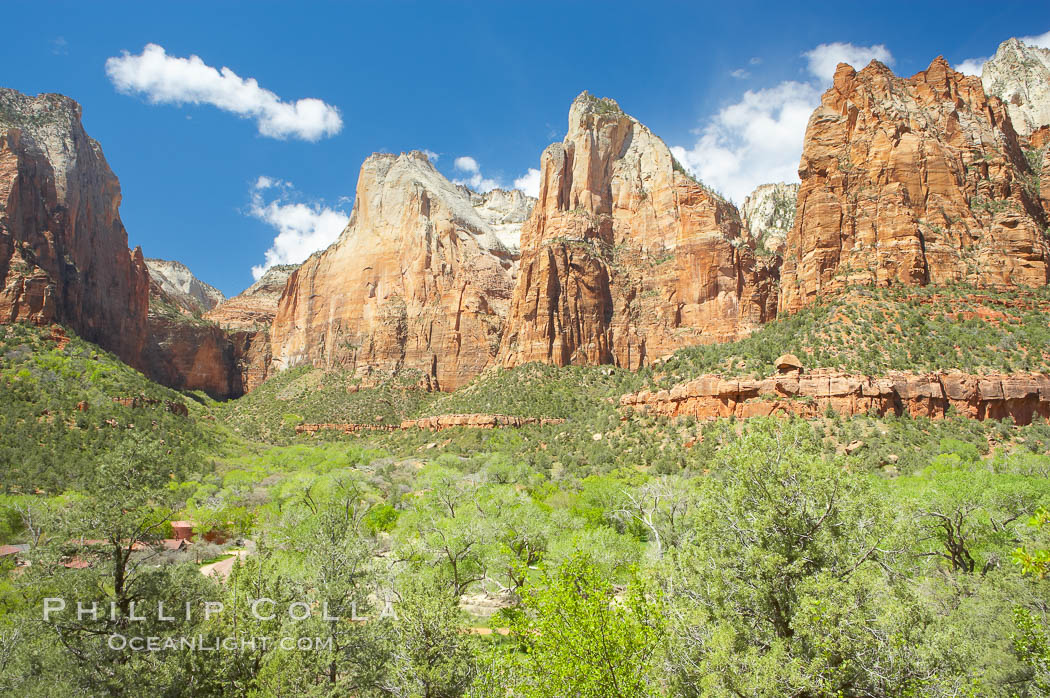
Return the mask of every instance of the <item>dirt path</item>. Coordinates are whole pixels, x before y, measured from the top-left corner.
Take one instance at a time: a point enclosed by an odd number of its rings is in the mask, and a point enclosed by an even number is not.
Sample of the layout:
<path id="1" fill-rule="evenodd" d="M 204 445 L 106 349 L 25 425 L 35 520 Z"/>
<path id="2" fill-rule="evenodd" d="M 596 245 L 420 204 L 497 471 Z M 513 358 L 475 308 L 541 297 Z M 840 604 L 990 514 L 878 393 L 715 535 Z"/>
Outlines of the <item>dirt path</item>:
<path id="1" fill-rule="evenodd" d="M 228 551 L 233 554 L 231 557 L 212 563 L 201 566 L 200 571 L 203 575 L 216 578 L 224 582 L 228 577 L 236 561 L 243 559 L 250 553 L 246 550 L 240 549 Z"/>

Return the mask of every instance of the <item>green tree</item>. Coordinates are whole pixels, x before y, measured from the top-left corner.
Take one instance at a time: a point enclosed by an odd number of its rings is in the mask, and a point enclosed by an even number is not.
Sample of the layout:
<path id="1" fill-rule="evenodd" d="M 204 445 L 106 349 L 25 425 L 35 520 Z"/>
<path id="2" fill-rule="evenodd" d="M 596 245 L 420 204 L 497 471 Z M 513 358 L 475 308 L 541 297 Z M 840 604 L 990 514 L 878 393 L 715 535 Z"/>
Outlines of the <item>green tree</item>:
<path id="1" fill-rule="evenodd" d="M 512 653 L 502 652 L 493 656 L 475 688 L 477 695 L 505 696 L 513 695 L 525 698 L 560 698 L 564 696 L 583 698 L 636 698 L 659 695 L 659 683 L 655 674 L 657 653 L 663 639 L 664 630 L 659 600 L 648 595 L 637 577 L 620 594 L 585 553 L 577 553 L 539 582 L 524 589 L 521 608 L 511 614 L 511 630 L 516 643 Z"/>
<path id="2" fill-rule="evenodd" d="M 674 638 L 670 665 L 677 692 L 682 695 L 796 696 L 885 694 L 906 691 L 912 675 L 912 658 L 894 647 L 903 641 L 901 626 L 880 618 L 879 609 L 895 589 L 885 546 L 891 523 L 869 493 L 864 480 L 845 471 L 840 462 L 824 457 L 810 427 L 801 421 L 751 420 L 748 430 L 716 454 L 721 466 L 702 481 L 692 525 L 698 532 L 693 543 L 669 551 L 664 569 L 673 618 Z"/>

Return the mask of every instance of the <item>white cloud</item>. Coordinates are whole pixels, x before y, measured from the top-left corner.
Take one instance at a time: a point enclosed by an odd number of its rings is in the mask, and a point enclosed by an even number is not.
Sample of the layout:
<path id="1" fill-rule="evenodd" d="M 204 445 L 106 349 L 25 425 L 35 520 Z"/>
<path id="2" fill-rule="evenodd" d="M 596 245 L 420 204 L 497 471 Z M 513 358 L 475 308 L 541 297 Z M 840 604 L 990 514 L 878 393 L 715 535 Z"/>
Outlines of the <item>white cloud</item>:
<path id="1" fill-rule="evenodd" d="M 529 168 L 526 174 L 514 180 L 514 188 L 520 190 L 528 196 L 535 197 L 539 197 L 540 179 L 540 171 L 535 168 Z"/>
<path id="2" fill-rule="evenodd" d="M 847 63 L 859 70 L 866 66 L 871 60 L 877 60 L 891 66 L 894 60 L 891 53 L 884 45 L 880 44 L 867 47 L 844 42 L 834 42 L 827 44 L 820 44 L 815 48 L 802 54 L 808 61 L 808 69 L 810 73 L 819 79 L 830 82 L 834 76 L 835 70 L 839 63 Z"/>
<path id="3" fill-rule="evenodd" d="M 426 149 L 425 148 L 422 152 L 426 155 L 428 159 L 431 163 L 435 163 L 439 161 L 440 155 L 433 151 Z"/>
<path id="4" fill-rule="evenodd" d="M 747 91 L 740 101 L 721 110 L 699 131 L 699 140 L 689 149 L 678 146 L 671 148 L 675 157 L 702 181 L 739 203 L 758 185 L 778 181 L 798 181 L 797 172 L 806 125 L 822 91 L 812 83 L 784 82 L 772 88 Z"/>
<path id="5" fill-rule="evenodd" d="M 966 75 L 979 76 L 981 75 L 984 65 L 989 59 L 987 56 L 982 58 L 970 58 L 955 66 L 955 70 Z"/>
<path id="6" fill-rule="evenodd" d="M 464 177 L 452 180 L 455 184 L 467 186 L 475 191 L 483 193 L 499 188 L 506 188 L 500 179 L 484 176 L 480 166 L 476 159 L 470 156 L 460 156 L 455 159 L 453 165 L 455 170 L 464 173 Z M 538 196 L 540 176 L 539 169 L 529 168 L 525 174 L 515 179 L 513 183 L 513 188 L 518 189 L 530 196 Z"/>
<path id="7" fill-rule="evenodd" d="M 751 73 L 742 68 L 731 71 L 729 74 L 732 77 L 738 79 L 746 79 L 750 77 Z"/>
<path id="8" fill-rule="evenodd" d="M 314 252 L 326 248 L 336 240 L 348 222 L 347 212 L 318 204 L 307 204 L 288 201 L 292 190 L 291 183 L 261 175 L 253 185 L 249 214 L 277 229 L 278 233 L 271 246 L 266 252 L 264 264 L 251 267 L 253 276 L 256 280 L 260 279 L 267 269 L 278 264 L 297 264 L 302 262 Z M 281 189 L 276 198 L 268 201 L 264 199 L 263 192 L 274 189 Z"/>
<path id="9" fill-rule="evenodd" d="M 291 102 L 282 101 L 276 94 L 259 86 L 255 79 L 240 77 L 226 66 L 218 70 L 208 65 L 198 56 L 192 55 L 187 59 L 167 55 L 163 47 L 149 43 L 138 56 L 124 51 L 122 56 L 106 59 L 106 72 L 114 86 L 123 93 L 143 93 L 153 104 L 209 104 L 242 117 L 255 119 L 260 135 L 281 139 L 292 137 L 312 141 L 338 133 L 343 126 L 338 109 L 316 98 L 306 98 Z"/>
<path id="10" fill-rule="evenodd" d="M 479 172 L 480 168 L 477 162 L 473 157 L 467 156 L 463 156 L 455 158 L 454 165 L 455 169 L 465 172 L 475 173 Z"/>
<path id="11" fill-rule="evenodd" d="M 472 157 L 468 156 L 460 156 L 455 159 L 454 164 L 454 168 L 459 171 L 466 173 L 467 177 L 453 180 L 455 184 L 464 185 L 478 192 L 484 193 L 501 186 L 499 181 L 495 179 L 483 176 L 478 162 Z"/>
<path id="12" fill-rule="evenodd" d="M 749 64 L 755 66 L 755 65 L 759 65 L 763 62 L 761 58 L 756 56 L 757 57 L 753 57 L 749 60 Z"/>
<path id="13" fill-rule="evenodd" d="M 805 81 L 786 81 L 769 88 L 746 91 L 738 101 L 723 108 L 705 121 L 697 131 L 698 138 L 691 147 L 675 146 L 671 149 L 676 158 L 699 179 L 727 196 L 738 204 L 759 185 L 774 182 L 795 182 L 808 120 L 833 76 L 837 63 L 844 60 L 860 70 L 873 58 L 892 65 L 893 57 L 883 45 L 867 47 L 837 42 L 820 46 L 803 54 L 807 61 L 807 71 L 815 77 Z"/>
<path id="14" fill-rule="evenodd" d="M 1042 34 L 1031 36 L 1020 37 L 1020 40 L 1027 45 L 1050 49 L 1050 30 Z"/>

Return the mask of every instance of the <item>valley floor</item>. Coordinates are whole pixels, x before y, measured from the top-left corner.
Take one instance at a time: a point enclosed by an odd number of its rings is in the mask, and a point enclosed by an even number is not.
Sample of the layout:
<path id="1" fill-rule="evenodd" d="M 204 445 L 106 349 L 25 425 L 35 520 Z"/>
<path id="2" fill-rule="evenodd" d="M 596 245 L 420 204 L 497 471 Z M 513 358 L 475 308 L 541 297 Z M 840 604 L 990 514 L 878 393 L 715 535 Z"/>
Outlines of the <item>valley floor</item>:
<path id="1" fill-rule="evenodd" d="M 1044 290 L 1008 295 L 962 287 L 894 291 L 862 290 L 771 323 L 739 343 L 688 348 L 636 374 L 609 367 L 492 369 L 456 393 L 424 393 L 409 373 L 367 387 L 346 373 L 299 368 L 277 375 L 240 400 L 225 403 L 161 388 L 88 343 L 23 326 L 0 327 L 0 543 L 22 546 L 0 559 L 0 691 L 17 695 L 502 696 L 809 695 L 1036 696 L 1049 690 L 1047 511 L 1050 504 L 1050 422 L 971 418 L 953 407 L 937 417 L 813 409 L 806 418 L 666 416 L 621 405 L 622 395 L 665 391 L 705 374 L 748 380 L 774 375 L 777 356 L 794 353 L 805 367 L 879 376 L 893 372 L 1050 373 L 1049 294 Z M 291 647 L 244 645 L 222 652 L 114 650 L 114 636 L 292 639 Z M 388 429 L 402 421 L 457 414 L 529 418 L 517 426 Z M 193 522 L 194 542 L 177 550 L 172 520 Z M 76 602 L 117 608 L 115 615 L 75 614 Z M 43 619 L 44 599 L 69 599 L 68 610 Z M 375 429 L 303 429 L 303 424 L 370 424 Z M 157 603 L 194 612 L 163 622 Z M 211 601 L 224 606 L 206 619 L 202 609 Z M 132 622 L 131 603 L 151 611 Z"/>

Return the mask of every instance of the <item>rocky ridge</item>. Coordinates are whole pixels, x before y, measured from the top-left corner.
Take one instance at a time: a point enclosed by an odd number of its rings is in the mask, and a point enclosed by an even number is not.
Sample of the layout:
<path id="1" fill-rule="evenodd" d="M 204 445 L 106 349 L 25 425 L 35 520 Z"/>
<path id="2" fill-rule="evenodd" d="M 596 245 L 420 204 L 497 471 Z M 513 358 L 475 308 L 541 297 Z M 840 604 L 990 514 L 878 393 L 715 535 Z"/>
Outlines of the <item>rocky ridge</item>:
<path id="1" fill-rule="evenodd" d="M 151 281 L 159 286 L 166 296 L 180 308 L 191 313 L 202 313 L 211 309 L 225 300 L 225 296 L 217 289 L 197 279 L 190 270 L 182 262 L 150 258 L 146 258 L 145 262 L 149 270 Z"/>
<path id="2" fill-rule="evenodd" d="M 393 431 L 415 429 L 437 431 L 455 427 L 485 429 L 490 429 L 507 427 L 514 428 L 529 425 L 554 425 L 564 423 L 565 419 L 524 417 L 498 414 L 481 414 L 474 413 L 438 415 L 404 420 L 399 424 L 324 423 L 320 424 L 302 424 L 295 427 L 296 434 L 330 431 L 342 431 L 346 433 L 353 433 L 365 431 Z"/>
<path id="3" fill-rule="evenodd" d="M 780 374 L 759 380 L 727 378 L 711 374 L 655 392 L 648 390 L 622 396 L 619 405 L 628 410 L 666 417 L 688 416 L 703 420 L 728 417 L 744 418 L 775 415 L 822 416 L 829 410 L 844 416 L 872 413 L 880 415 L 905 415 L 944 418 L 951 409 L 963 416 L 979 420 L 1013 418 L 1017 424 L 1029 424 L 1035 417 L 1050 418 L 1050 376 L 1043 374 L 977 375 L 950 372 L 923 374 L 893 371 L 880 378 L 827 369 L 804 372 L 795 360 L 795 365 L 782 365 Z"/>
<path id="4" fill-rule="evenodd" d="M 1044 285 L 1048 279 L 1047 217 L 1036 191 L 1038 178 L 1027 161 L 1002 101 L 986 96 L 979 79 L 957 73 L 940 57 L 926 70 L 906 79 L 895 77 L 887 67 L 875 61 L 859 72 L 840 63 L 833 82 L 808 124 L 799 171 L 801 179 L 795 223 L 785 242 L 778 311 L 790 312 L 849 285 L 919 285 L 964 282 L 979 286 L 1008 287 Z"/>
<path id="5" fill-rule="evenodd" d="M 566 140 L 547 147 L 541 159 L 540 198 L 522 229 L 522 259 L 501 348 L 501 363 L 508 367 L 536 360 L 557 365 L 611 363 L 634 370 L 685 345 L 736 339 L 775 315 L 773 271 L 756 258 L 743 233 L 739 214 L 732 205 L 687 175 L 660 139 L 610 99 L 599 99 L 584 92 L 571 104 Z"/>
<path id="6" fill-rule="evenodd" d="M 782 248 L 785 240 L 794 223 L 799 184 L 772 183 L 761 185 L 745 198 L 740 210 L 743 225 L 747 229 L 757 248 L 778 253 Z"/>
<path id="7" fill-rule="evenodd" d="M 421 152 L 371 155 L 361 167 L 351 219 L 336 243 L 311 257 L 291 275 L 277 311 L 271 334 L 272 368 L 279 370 L 306 363 L 318 367 L 345 367 L 366 379 L 371 373 L 388 374 L 407 369 L 420 371 L 430 387 L 451 390 L 466 383 L 494 361 L 502 332 L 518 258 L 514 244 L 512 212 L 495 222 L 496 196 L 515 201 L 518 197 L 499 194 L 477 195 L 446 180 Z"/>
<path id="8" fill-rule="evenodd" d="M 277 265 L 266 270 L 262 277 L 238 295 L 225 300 L 206 313 L 205 317 L 224 328 L 234 330 L 264 329 L 272 324 L 279 302 L 289 278 L 299 265 Z"/>
<path id="9" fill-rule="evenodd" d="M 984 64 L 980 80 L 986 93 L 1000 98 L 1005 104 L 1015 131 L 1026 140 L 1039 128 L 1050 124 L 1050 49 L 1030 46 L 1014 37 L 1003 42 L 998 48 L 995 55 Z"/>
<path id="10" fill-rule="evenodd" d="M 471 203 L 478 215 L 488 223 L 493 233 L 501 243 L 517 257 L 520 253 L 520 237 L 522 225 L 531 212 L 537 200 L 520 191 L 495 189 L 485 193 L 479 193 L 467 189 L 466 193 L 470 196 Z"/>

